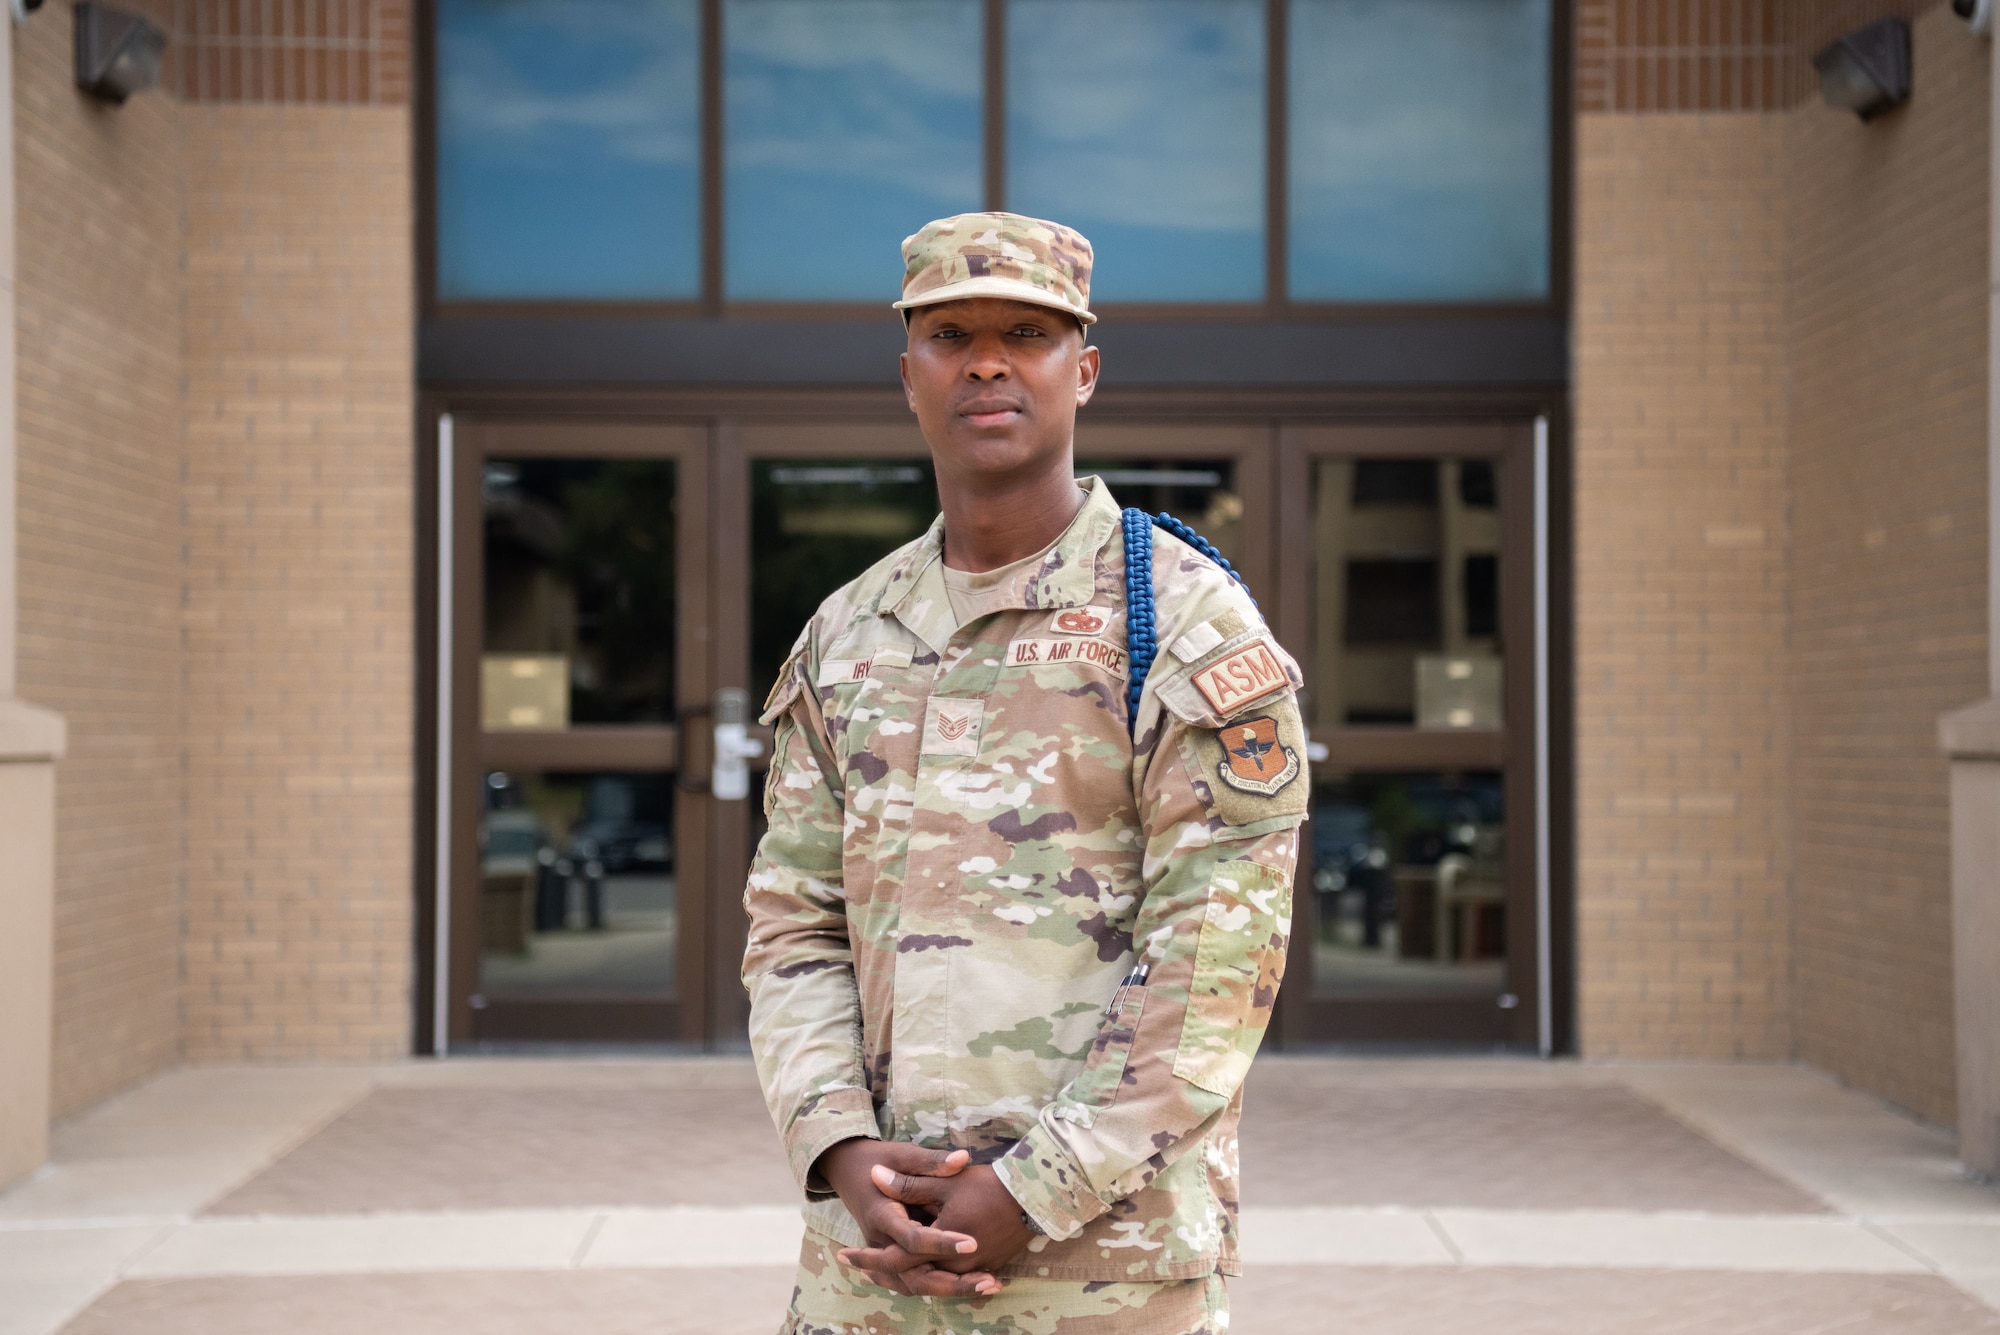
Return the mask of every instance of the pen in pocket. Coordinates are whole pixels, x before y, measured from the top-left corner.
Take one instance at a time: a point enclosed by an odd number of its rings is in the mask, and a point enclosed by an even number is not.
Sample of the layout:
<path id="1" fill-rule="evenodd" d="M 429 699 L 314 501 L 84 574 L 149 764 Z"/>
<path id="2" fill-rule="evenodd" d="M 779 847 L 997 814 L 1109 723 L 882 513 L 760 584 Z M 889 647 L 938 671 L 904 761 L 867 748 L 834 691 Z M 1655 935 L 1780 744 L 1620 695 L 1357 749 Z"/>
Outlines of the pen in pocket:
<path id="1" fill-rule="evenodd" d="M 1104 1013 L 1106 1019 L 1115 1018 L 1121 1008 L 1126 995 L 1131 988 L 1143 985 L 1148 977 L 1150 965 L 1142 962 L 1122 979 Z"/>

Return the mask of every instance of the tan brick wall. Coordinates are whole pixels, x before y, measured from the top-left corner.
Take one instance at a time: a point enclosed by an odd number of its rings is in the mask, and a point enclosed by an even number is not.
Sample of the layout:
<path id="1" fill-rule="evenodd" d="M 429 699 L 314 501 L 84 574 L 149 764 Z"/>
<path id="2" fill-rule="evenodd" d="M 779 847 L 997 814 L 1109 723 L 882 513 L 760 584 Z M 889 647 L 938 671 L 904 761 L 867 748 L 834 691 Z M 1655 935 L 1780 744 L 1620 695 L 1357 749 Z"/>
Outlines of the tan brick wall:
<path id="1" fill-rule="evenodd" d="M 188 641 L 188 861 L 185 1043 L 190 1058 L 379 1058 L 407 1052 L 410 1033 L 413 611 L 411 174 L 408 113 L 401 108 L 201 105 L 185 108 Z"/>
<path id="2" fill-rule="evenodd" d="M 1985 694 L 1988 46 L 1943 8 L 1915 24 L 1916 95 L 1906 108 L 1872 125 L 1811 105 L 1788 115 L 1793 189 L 1792 270 L 1795 732 L 1795 975 L 1798 1055 L 1941 1122 L 1954 1118 L 1947 769 L 1936 742 L 1936 717 Z"/>
<path id="3" fill-rule="evenodd" d="M 17 320 L 22 695 L 67 716 L 70 746 L 58 772 L 53 1104 L 58 1115 L 80 1108 L 176 1059 L 179 1053 L 180 511 L 179 284 L 177 106 L 155 94 L 113 109 L 74 89 L 68 7 L 52 5 L 15 31 L 14 63 L 18 212 Z"/>
<path id="4" fill-rule="evenodd" d="M 1784 637 L 1786 517 L 1784 123 L 1770 116 L 1582 116 L 1578 136 L 1577 303 L 1575 317 L 1578 839 L 1580 1043 L 1590 1056 L 1782 1057 L 1789 1052 L 1786 901 L 1789 716 Z"/>
<path id="5" fill-rule="evenodd" d="M 1988 49 L 1942 6 L 1842 3 L 1841 22 L 1915 10 L 1917 95 L 1909 106 L 1870 126 L 1811 101 L 1770 114 L 1583 115 L 1579 130 L 1576 342 L 1580 993 L 1582 1045 L 1594 1055 L 1799 1056 L 1939 1121 L 1953 1117 L 1946 773 L 1934 739 L 1937 715 L 1981 694 L 1984 662 Z M 1830 18 L 1798 10 L 1792 38 L 1810 45 Z"/>

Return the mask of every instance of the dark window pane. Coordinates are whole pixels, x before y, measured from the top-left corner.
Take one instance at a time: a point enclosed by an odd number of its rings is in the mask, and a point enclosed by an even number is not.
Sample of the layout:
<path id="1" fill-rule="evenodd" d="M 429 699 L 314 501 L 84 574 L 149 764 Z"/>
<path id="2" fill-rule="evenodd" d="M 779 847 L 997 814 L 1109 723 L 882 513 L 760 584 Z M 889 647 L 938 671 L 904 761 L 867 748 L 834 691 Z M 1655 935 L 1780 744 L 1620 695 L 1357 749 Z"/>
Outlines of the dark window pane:
<path id="1" fill-rule="evenodd" d="M 1485 301 L 1542 299 L 1549 293 L 1550 161 L 1550 0 L 1294 0 L 1290 27 L 1290 292 L 1294 299 L 1345 301 Z"/>
<path id="2" fill-rule="evenodd" d="M 1356 506 L 1375 505 L 1412 505 L 1435 506 L 1437 499 L 1437 464 L 1428 460 L 1360 460 L 1354 466 L 1353 502 Z"/>
<path id="3" fill-rule="evenodd" d="M 1492 509 L 1497 507 L 1497 483 L 1495 466 L 1491 461 L 1469 460 L 1460 464 L 1460 502 L 1470 508 Z"/>
<path id="4" fill-rule="evenodd" d="M 1466 635 L 1473 637 L 1491 637 L 1499 635 L 1499 591 L 1497 554 L 1467 555 L 1464 566 Z"/>
<path id="5" fill-rule="evenodd" d="M 758 461 L 752 470 L 751 683 L 754 699 L 762 700 L 794 642 L 823 599 L 890 552 L 924 532 L 939 512 L 930 460 L 840 460 Z"/>
<path id="6" fill-rule="evenodd" d="M 437 10 L 437 283 L 444 299 L 670 299 L 695 297 L 699 290 L 699 88 L 696 0 L 439 0 Z"/>
<path id="7" fill-rule="evenodd" d="M 1351 645 L 1411 644 L 1427 646 L 1438 637 L 1437 564 L 1434 560 L 1353 560 L 1347 564 L 1348 582 L 1346 640 Z"/>
<path id="8" fill-rule="evenodd" d="M 1097 250 L 1092 301 L 1257 300 L 1264 294 L 1264 6 L 1260 0 L 1012 0 L 1008 7 L 1007 97 L 1008 207 L 1014 211 L 1054 219 L 1083 231 Z"/>
<path id="9" fill-rule="evenodd" d="M 482 715 L 486 729 L 552 729 L 578 723 L 664 722 L 673 717 L 675 594 L 675 471 L 672 462 L 653 460 L 530 460 L 490 460 L 483 479 L 485 611 Z"/>
<path id="10" fill-rule="evenodd" d="M 978 0 L 729 0 L 726 12 L 726 291 L 738 299 L 893 300 L 900 286 L 899 244 L 928 220 L 981 207 L 981 8 Z"/>

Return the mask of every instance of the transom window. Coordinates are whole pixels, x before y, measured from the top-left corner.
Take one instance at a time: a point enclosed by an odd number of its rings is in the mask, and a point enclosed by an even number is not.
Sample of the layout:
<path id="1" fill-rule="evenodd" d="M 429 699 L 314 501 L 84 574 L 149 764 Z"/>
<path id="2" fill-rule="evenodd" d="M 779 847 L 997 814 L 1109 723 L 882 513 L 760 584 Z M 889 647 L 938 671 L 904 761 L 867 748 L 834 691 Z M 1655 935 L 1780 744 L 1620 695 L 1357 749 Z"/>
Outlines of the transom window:
<path id="1" fill-rule="evenodd" d="M 1097 243 L 1096 301 L 1258 308 L 1296 304 L 1543 303 L 1551 297 L 1551 0 L 535 0 L 435 0 L 433 294 L 444 303 L 585 302 L 714 309 L 724 304 L 885 302 L 898 286 L 897 244 L 926 221 L 958 211 L 1000 207 L 1071 223 Z"/>

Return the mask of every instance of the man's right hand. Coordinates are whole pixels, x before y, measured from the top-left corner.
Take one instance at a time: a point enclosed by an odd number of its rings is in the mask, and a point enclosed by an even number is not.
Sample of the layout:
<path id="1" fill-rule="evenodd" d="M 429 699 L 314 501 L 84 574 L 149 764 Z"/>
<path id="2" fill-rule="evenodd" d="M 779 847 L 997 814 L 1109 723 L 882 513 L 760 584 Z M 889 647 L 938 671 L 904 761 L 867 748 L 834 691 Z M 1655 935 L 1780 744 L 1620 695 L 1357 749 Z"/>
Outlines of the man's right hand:
<path id="1" fill-rule="evenodd" d="M 975 1252 L 980 1244 L 970 1235 L 938 1229 L 913 1219 L 905 1205 L 885 1194 L 874 1181 L 873 1170 L 878 1163 L 899 1174 L 914 1176 L 953 1176 L 967 1166 L 971 1157 L 963 1150 L 944 1152 L 907 1143 L 856 1138 L 838 1143 L 823 1153 L 815 1165 L 820 1176 L 836 1191 L 873 1249 L 893 1243 L 915 1263 L 896 1272 L 866 1270 L 871 1282 L 898 1292 L 923 1296 L 989 1296 L 1000 1291 L 1000 1281 L 988 1272 L 953 1274 L 935 1263 Z"/>

